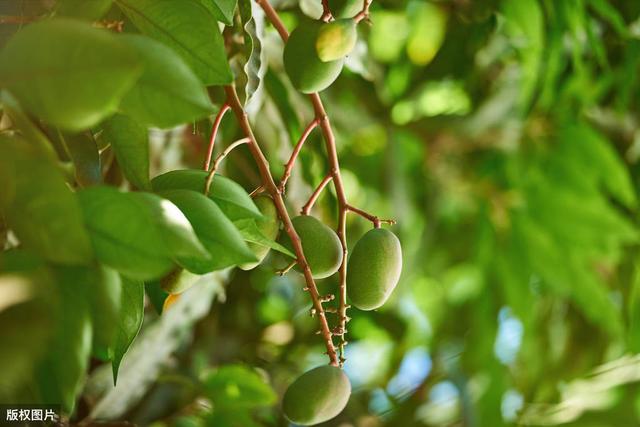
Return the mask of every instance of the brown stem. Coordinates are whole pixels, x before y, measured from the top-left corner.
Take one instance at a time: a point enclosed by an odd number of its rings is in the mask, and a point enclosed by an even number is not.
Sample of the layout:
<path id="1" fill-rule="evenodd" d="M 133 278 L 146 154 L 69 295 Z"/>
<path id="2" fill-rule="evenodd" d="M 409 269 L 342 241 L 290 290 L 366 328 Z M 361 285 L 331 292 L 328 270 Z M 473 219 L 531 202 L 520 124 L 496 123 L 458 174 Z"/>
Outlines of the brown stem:
<path id="1" fill-rule="evenodd" d="M 302 215 L 308 215 L 311 209 L 319 196 L 328 183 L 334 178 L 331 174 L 327 174 L 323 179 L 314 191 L 305 205 L 302 207 L 301 212 Z"/>
<path id="2" fill-rule="evenodd" d="M 213 165 L 206 178 L 204 194 L 208 196 L 210 189 L 211 185 L 216 172 L 217 172 L 220 162 L 232 151 L 239 146 L 249 143 L 251 141 L 247 138 L 243 138 L 236 141 L 229 145 L 221 154 L 217 156 L 213 163 Z"/>
<path id="3" fill-rule="evenodd" d="M 293 150 L 289 160 L 285 165 L 285 169 L 282 177 L 280 183 L 279 188 L 282 193 L 286 192 L 285 191 L 286 184 L 290 176 L 296 160 L 300 152 L 302 147 L 306 141 L 308 137 L 313 130 L 318 124 L 318 120 L 313 120 L 306 128 L 302 134 L 299 140 L 295 146 Z"/>
<path id="4" fill-rule="evenodd" d="M 215 143 L 215 139 L 217 135 L 220 124 L 225 114 L 230 108 L 229 104 L 224 104 L 216 116 L 212 127 L 212 131 L 206 155 L 203 167 L 205 171 L 209 170 L 214 148 Z"/>
<path id="5" fill-rule="evenodd" d="M 372 2 L 372 0 L 363 0 L 363 7 L 361 11 L 356 15 L 355 14 L 354 19 L 357 24 L 363 20 L 368 20 L 369 18 L 369 9 Z"/>
<path id="6" fill-rule="evenodd" d="M 320 19 L 325 22 L 328 22 L 332 20 L 333 16 L 329 5 L 328 0 L 322 0 L 323 12 L 323 13 Z"/>
<path id="7" fill-rule="evenodd" d="M 375 228 L 380 228 L 381 224 L 383 223 L 387 224 L 392 225 L 396 223 L 396 221 L 392 219 L 382 219 L 363 210 L 350 205 L 348 205 L 347 208 L 348 210 L 357 214 L 372 222 Z"/>
<path id="8" fill-rule="evenodd" d="M 233 86 L 224 86 L 227 97 L 227 103 L 234 113 L 244 134 L 249 140 L 249 147 L 258 167 L 263 183 L 264 188 L 273 198 L 278 214 L 291 241 L 298 263 L 304 275 L 306 283 L 306 289 L 308 290 L 318 317 L 320 325 L 320 333 L 324 339 L 331 365 L 338 366 L 340 363 L 333 343 L 332 336 L 313 276 L 305 257 L 300 239 L 294 228 L 288 213 L 282 196 L 271 174 L 268 161 L 262 152 L 256 140 L 245 112 Z"/>

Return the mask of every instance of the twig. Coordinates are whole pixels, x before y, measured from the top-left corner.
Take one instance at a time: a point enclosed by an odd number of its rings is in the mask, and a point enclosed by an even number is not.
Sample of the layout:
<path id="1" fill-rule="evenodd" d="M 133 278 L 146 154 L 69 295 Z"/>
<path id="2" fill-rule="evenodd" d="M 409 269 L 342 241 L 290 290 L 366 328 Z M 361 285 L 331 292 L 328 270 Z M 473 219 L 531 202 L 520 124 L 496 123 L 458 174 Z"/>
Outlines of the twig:
<path id="1" fill-rule="evenodd" d="M 296 160 L 300 152 L 302 147 L 306 141 L 311 132 L 316 128 L 318 124 L 318 120 L 313 120 L 305 129 L 300 138 L 296 144 L 288 161 L 285 165 L 285 169 L 279 185 L 280 190 L 284 195 L 286 184 L 290 176 Z"/>
<path id="2" fill-rule="evenodd" d="M 311 209 L 319 196 L 328 183 L 334 178 L 331 174 L 327 174 L 323 179 L 314 191 L 305 205 L 302 207 L 301 212 L 302 215 L 308 215 Z"/>
<path id="3" fill-rule="evenodd" d="M 381 224 L 383 223 L 387 224 L 392 225 L 396 223 L 396 221 L 392 219 L 382 219 L 363 210 L 350 205 L 346 205 L 348 210 L 357 214 L 372 222 L 375 228 L 380 228 Z"/>
<path id="4" fill-rule="evenodd" d="M 203 167 L 205 171 L 209 170 L 214 148 L 215 143 L 215 139 L 217 135 L 220 124 L 226 112 L 230 109 L 229 105 L 225 103 L 220 110 L 216 116 L 212 127 L 212 131 L 206 155 Z"/>
<path id="5" fill-rule="evenodd" d="M 292 224 L 283 199 L 271 174 L 268 161 L 262 152 L 256 140 L 245 112 L 233 86 L 224 86 L 227 97 L 227 103 L 234 113 L 245 136 L 250 140 L 249 147 L 259 169 L 265 190 L 272 196 L 279 216 L 290 239 L 299 265 L 305 277 L 306 286 L 317 314 L 320 325 L 320 333 L 323 337 L 331 365 L 338 366 L 340 363 L 333 342 L 332 336 L 312 273 L 304 254 L 301 241 Z"/>
<path id="6" fill-rule="evenodd" d="M 323 13 L 320 19 L 325 22 L 330 22 L 333 18 L 333 16 L 328 3 L 328 0 L 322 0 L 323 12 Z"/>
<path id="7" fill-rule="evenodd" d="M 211 185 L 216 172 L 217 172 L 220 162 L 232 151 L 240 145 L 247 144 L 251 141 L 247 138 L 243 138 L 236 141 L 231 144 L 220 154 L 216 158 L 213 163 L 213 165 L 207 176 L 204 193 L 206 195 L 208 195 L 210 190 Z"/>
<path id="8" fill-rule="evenodd" d="M 285 275 L 297 264 L 297 260 L 293 260 L 284 268 L 276 271 L 276 274 L 280 276 L 284 276 Z"/>
<path id="9" fill-rule="evenodd" d="M 363 20 L 369 20 L 369 9 L 372 2 L 372 0 L 363 0 L 363 7 L 361 11 L 356 15 L 355 14 L 354 19 L 357 24 Z"/>

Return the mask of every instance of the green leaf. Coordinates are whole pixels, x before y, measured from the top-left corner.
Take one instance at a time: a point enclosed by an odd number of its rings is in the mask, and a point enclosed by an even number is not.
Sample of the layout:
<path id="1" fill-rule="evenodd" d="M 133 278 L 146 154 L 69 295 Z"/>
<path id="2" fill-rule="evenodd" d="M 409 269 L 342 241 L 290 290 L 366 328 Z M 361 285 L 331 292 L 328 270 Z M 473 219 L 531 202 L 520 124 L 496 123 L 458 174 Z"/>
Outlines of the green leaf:
<path id="1" fill-rule="evenodd" d="M 209 196 L 232 221 L 247 218 L 252 218 L 261 219 L 262 215 L 253 202 L 251 198 L 241 186 L 232 180 L 223 176 L 216 175 L 213 181 L 210 189 Z M 204 191 L 205 183 L 208 173 L 203 170 L 190 169 L 171 171 L 153 178 L 151 182 L 152 188 L 156 191 L 175 189 L 185 189 L 200 192 Z"/>
<path id="2" fill-rule="evenodd" d="M 232 83 L 233 78 L 227 61 L 222 37 L 213 17 L 199 0 L 182 0 L 178 3 L 174 0 L 116 0 L 116 4 L 141 32 L 165 44 L 175 50 L 187 63 L 205 85 L 220 85 Z"/>
<path id="3" fill-rule="evenodd" d="M 244 40 L 243 49 L 246 60 L 242 68 L 243 73 L 242 85 L 239 85 L 239 76 L 236 77 L 236 86 L 240 86 L 241 91 L 240 95 L 244 101 L 245 108 L 249 111 L 253 110 L 259 107 L 258 95 L 262 84 L 262 81 L 268 69 L 266 57 L 261 39 L 265 37 L 265 32 L 264 15 L 262 11 L 259 7 L 253 8 L 253 3 L 249 0 L 239 0 L 239 7 L 242 24 Z"/>
<path id="4" fill-rule="evenodd" d="M 149 146 L 147 129 L 129 117 L 119 114 L 114 116 L 104 123 L 104 139 L 111 144 L 119 165 L 128 181 L 137 188 L 144 190 L 149 190 L 151 186 L 149 180 Z"/>
<path id="5" fill-rule="evenodd" d="M 249 408 L 272 405 L 276 401 L 276 397 L 275 393 L 271 387 L 258 373 L 251 369 L 240 365 L 226 365 L 207 375 L 203 380 L 205 394 L 212 402 L 215 407 L 220 409 L 239 408 Z"/>
<path id="6" fill-rule="evenodd" d="M 144 315 L 144 286 L 143 282 L 137 281 L 122 277 L 122 293 L 119 317 L 116 326 L 116 334 L 114 343 L 111 349 L 111 355 L 114 385 L 116 384 L 119 367 L 122 360 L 141 328 Z"/>
<path id="7" fill-rule="evenodd" d="M 196 260 L 183 260 L 183 264 L 188 270 L 199 274 L 203 274 L 241 263 L 255 261 L 255 257 L 244 241 L 243 237 L 233 224 L 213 201 L 202 194 L 191 190 L 168 190 L 159 192 L 159 195 L 173 202 L 184 214 L 190 222 L 200 240 L 211 255 L 211 259 L 204 262 Z"/>
<path id="8" fill-rule="evenodd" d="M 213 109 L 205 88 L 198 78 L 180 56 L 172 49 L 147 37 L 129 34 L 121 36 L 128 45 L 136 49 L 145 64 L 145 70 L 135 85 L 122 100 L 121 107 L 124 112 L 144 124 L 161 128 L 168 128 L 199 119 L 210 114 Z"/>
<path id="9" fill-rule="evenodd" d="M 234 221 L 234 225 L 238 228 L 245 241 L 268 247 L 284 254 L 295 259 L 295 254 L 282 245 L 264 235 L 261 231 L 255 220 L 251 219 L 243 219 L 241 220 Z"/>
<path id="10" fill-rule="evenodd" d="M 208 258 L 208 254 L 198 241 L 189 222 L 175 205 L 154 195 L 147 193 L 124 193 L 109 187 L 93 187 L 79 192 L 79 197 L 96 254 L 100 260 L 123 274 L 135 279 L 150 280 L 163 276 L 174 268 L 173 261 L 183 257 L 199 257 Z"/>
<path id="11" fill-rule="evenodd" d="M 104 266 L 98 266 L 87 275 L 88 281 L 84 283 L 88 297 L 93 328 L 93 345 L 94 353 L 105 354 L 114 342 L 119 315 L 122 296 L 123 285 L 119 275 L 115 270 Z"/>
<path id="12" fill-rule="evenodd" d="M 145 290 L 148 297 L 156 311 L 160 315 L 162 314 L 164 306 L 165 301 L 170 294 L 162 288 L 161 280 L 155 280 L 149 281 L 144 283 Z"/>
<path id="13" fill-rule="evenodd" d="M 51 341 L 50 346 L 46 359 L 40 364 L 38 377 L 42 402 L 62 404 L 64 411 L 72 414 L 77 396 L 81 389 L 88 365 L 92 342 L 92 330 L 90 310 L 85 290 L 87 277 L 81 277 L 87 272 L 86 268 L 55 268 L 55 277 L 59 290 L 61 306 L 58 315 L 56 332 Z"/>
<path id="14" fill-rule="evenodd" d="M 68 154 L 74 165 L 76 182 L 82 187 L 86 187 L 102 183 L 102 178 L 100 158 L 96 142 L 93 136 L 90 132 L 85 132 L 81 134 L 59 134 L 60 140 L 63 141 Z"/>
<path id="15" fill-rule="evenodd" d="M 233 16 L 236 5 L 236 0 L 199 0 L 202 5 L 219 21 L 227 25 L 233 25 Z"/>
<path id="16" fill-rule="evenodd" d="M 94 28 L 89 24 L 67 19 L 54 19 L 29 25 L 12 37 L 0 53 L 0 82 L 16 97 L 25 109 L 49 123 L 66 130 L 77 131 L 89 128 L 116 111 L 120 100 L 131 87 L 142 71 L 142 66 L 134 51 L 108 31 Z"/>
<path id="17" fill-rule="evenodd" d="M 90 262 L 92 258 L 91 245 L 86 231 L 82 225 L 82 214 L 75 195 L 69 189 L 56 165 L 52 163 L 50 157 L 40 152 L 33 146 L 20 139 L 0 136 L 0 210 L 9 226 L 19 238 L 22 244 L 48 260 L 65 264 L 81 264 Z"/>
<path id="18" fill-rule="evenodd" d="M 112 4 L 112 0 L 59 0 L 56 12 L 57 15 L 90 20 L 96 20 L 100 18 L 108 11 Z"/>

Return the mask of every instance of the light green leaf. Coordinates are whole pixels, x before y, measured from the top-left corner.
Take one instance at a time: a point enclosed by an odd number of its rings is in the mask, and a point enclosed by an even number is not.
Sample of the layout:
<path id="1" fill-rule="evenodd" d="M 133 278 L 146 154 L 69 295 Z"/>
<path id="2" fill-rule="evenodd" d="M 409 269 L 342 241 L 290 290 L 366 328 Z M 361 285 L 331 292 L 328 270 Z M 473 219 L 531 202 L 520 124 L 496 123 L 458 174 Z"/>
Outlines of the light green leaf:
<path id="1" fill-rule="evenodd" d="M 149 180 L 149 146 L 147 129 L 129 117 L 119 114 L 114 116 L 104 123 L 104 138 L 112 147 L 119 165 L 128 181 L 137 188 L 144 190 L 149 190 L 151 186 Z"/>
<path id="2" fill-rule="evenodd" d="M 34 146 L 21 139 L 0 136 L 0 209 L 8 225 L 15 233 L 25 247 L 52 261 L 65 264 L 81 264 L 90 262 L 92 258 L 91 245 L 86 231 L 82 225 L 82 214 L 75 196 L 67 186 L 60 172 L 49 156 L 42 153 Z"/>
<path id="3" fill-rule="evenodd" d="M 141 328 L 144 315 L 144 286 L 143 282 L 137 281 L 122 277 L 122 291 L 119 317 L 116 326 L 116 334 L 114 343 L 111 349 L 111 355 L 114 385 L 116 384 L 119 367 L 122 360 Z"/>
<path id="4" fill-rule="evenodd" d="M 218 21 L 222 22 L 227 25 L 232 25 L 233 21 L 233 15 L 236 5 L 236 0 L 199 0 L 203 6 L 207 8 L 210 12 Z"/>
<path id="5" fill-rule="evenodd" d="M 222 38 L 215 21 L 213 17 L 199 0 L 182 0 L 178 2 L 174 0 L 116 0 L 116 4 L 120 7 L 125 14 L 141 32 L 165 44 L 175 50 L 187 63 L 205 85 L 221 85 L 231 83 L 233 78 L 227 60 Z"/>
<path id="6" fill-rule="evenodd" d="M 190 222 L 198 237 L 212 257 L 204 262 L 194 259 L 183 259 L 182 263 L 188 270 L 199 274 L 203 274 L 241 263 L 255 261 L 255 257 L 243 240 L 243 237 L 233 224 L 213 201 L 202 194 L 191 190 L 167 190 L 159 193 L 159 195 L 173 202 L 184 214 Z"/>
<path id="7" fill-rule="evenodd" d="M 168 128 L 199 119 L 208 115 L 213 111 L 212 106 L 205 88 L 198 78 L 180 56 L 172 49 L 162 44 L 144 36 L 128 34 L 120 37 L 130 46 L 136 49 L 145 64 L 145 71 L 132 89 L 126 94 L 121 103 L 121 107 L 124 112 L 144 124 L 161 128 Z"/>
<path id="8" fill-rule="evenodd" d="M 83 285 L 86 289 L 90 306 L 90 310 L 93 327 L 93 345 L 94 353 L 103 357 L 107 355 L 108 350 L 114 341 L 119 317 L 123 286 L 119 274 L 114 270 L 108 267 L 103 266 L 99 266 L 94 269 L 91 269 L 87 275 L 87 280 Z"/>
<path id="9" fill-rule="evenodd" d="M 206 375 L 203 381 L 206 396 L 212 401 L 216 408 L 249 408 L 272 405 L 276 400 L 276 394 L 268 383 L 255 371 L 249 368 L 239 365 L 227 365 L 221 367 L 215 371 Z"/>
<path id="10" fill-rule="evenodd" d="M 208 254 L 198 241 L 189 222 L 175 205 L 154 195 L 147 193 L 123 193 L 111 187 L 93 187 L 79 192 L 79 197 L 96 254 L 100 260 L 123 274 L 136 279 L 149 280 L 161 277 L 170 271 L 174 266 L 172 261 L 182 257 L 190 256 L 208 258 Z"/>
<path id="11" fill-rule="evenodd" d="M 210 189 L 209 196 L 232 221 L 247 218 L 254 218 L 259 219 L 263 216 L 253 202 L 251 198 L 241 186 L 232 180 L 223 176 L 216 175 L 213 180 L 212 185 Z M 208 173 L 203 170 L 190 169 L 188 170 L 179 170 L 171 171 L 153 178 L 151 182 L 154 191 L 158 191 L 176 189 L 185 189 L 200 192 L 204 191 L 205 183 Z"/>
<path id="12" fill-rule="evenodd" d="M 282 245 L 264 235 L 260 230 L 254 219 L 243 219 L 242 220 L 234 221 L 234 224 L 238 229 L 242 235 L 245 241 L 268 247 L 293 258 L 295 258 L 295 254 Z"/>
<path id="13" fill-rule="evenodd" d="M 19 101 L 25 109 L 49 123 L 66 130 L 77 131 L 89 128 L 115 112 L 121 98 L 132 86 L 142 71 L 142 66 L 134 51 L 108 31 L 94 28 L 89 24 L 67 19 L 54 19 L 29 25 L 12 37 L 0 53 L 0 81 Z"/>

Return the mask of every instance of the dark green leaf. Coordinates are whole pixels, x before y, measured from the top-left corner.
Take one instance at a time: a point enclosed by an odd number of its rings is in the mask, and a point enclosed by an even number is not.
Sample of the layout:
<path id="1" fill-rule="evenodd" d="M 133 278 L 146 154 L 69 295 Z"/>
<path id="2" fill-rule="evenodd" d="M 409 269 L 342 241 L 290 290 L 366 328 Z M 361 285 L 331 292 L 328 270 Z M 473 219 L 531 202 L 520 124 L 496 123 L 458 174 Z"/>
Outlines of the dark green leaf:
<path id="1" fill-rule="evenodd" d="M 81 134 L 70 134 L 64 135 L 60 133 L 60 138 L 64 143 L 68 154 L 74 165 L 76 182 L 82 187 L 100 184 L 102 179 L 100 160 L 99 154 L 96 142 L 93 136 L 89 131 Z"/>
<path id="2" fill-rule="evenodd" d="M 66 130 L 77 131 L 91 127 L 115 111 L 121 98 L 132 86 L 142 71 L 142 66 L 134 51 L 108 31 L 94 28 L 89 24 L 66 19 L 55 19 L 31 24 L 20 31 L 10 40 L 0 54 L 0 81 L 19 101 L 25 109 L 47 122 Z"/>
<path id="3" fill-rule="evenodd" d="M 144 286 L 147 295 L 153 306 L 158 314 L 162 314 L 164 306 L 165 301 L 170 294 L 162 288 L 160 280 L 146 281 Z"/>
<path id="4" fill-rule="evenodd" d="M 212 106 L 205 88 L 198 78 L 180 56 L 172 49 L 147 37 L 136 35 L 124 35 L 120 38 L 125 40 L 128 45 L 136 49 L 145 64 L 145 70 L 136 84 L 126 95 L 122 100 L 121 107 L 125 113 L 145 124 L 162 128 L 168 128 L 199 119 L 208 115 L 212 112 Z"/>
<path id="5" fill-rule="evenodd" d="M 111 356 L 113 373 L 114 385 L 116 384 L 119 366 L 122 360 L 139 331 L 142 325 L 144 314 L 144 284 L 141 282 L 122 277 L 122 293 L 119 317 L 116 326 L 116 334 L 114 343 L 111 350 Z"/>
<path id="6" fill-rule="evenodd" d="M 149 173 L 149 146 L 147 129 L 129 117 L 119 114 L 114 116 L 104 123 L 104 138 L 112 147 L 119 165 L 128 181 L 137 188 L 144 190 L 150 190 Z"/>
<path id="7" fill-rule="evenodd" d="M 196 260 L 181 260 L 184 267 L 193 272 L 200 274 L 247 262 L 255 261 L 255 257 L 243 240 L 242 236 L 231 221 L 225 216 L 216 203 L 202 194 L 191 190 L 168 190 L 159 192 L 159 195 L 173 202 L 184 214 L 190 222 L 200 240 L 211 255 L 211 259 L 203 262 Z"/>
<path id="8" fill-rule="evenodd" d="M 217 174 L 213 181 L 210 189 L 209 196 L 232 221 L 247 218 L 255 218 L 259 219 L 263 216 L 253 202 L 251 198 L 241 186 L 230 179 Z M 191 170 L 179 170 L 171 171 L 153 178 L 151 183 L 154 191 L 170 190 L 175 189 L 185 189 L 200 192 L 204 191 L 207 172 L 203 170 L 189 169 Z"/>
<path id="9" fill-rule="evenodd" d="M 141 32 L 169 46 L 182 56 L 202 82 L 206 85 L 219 85 L 232 83 L 232 75 L 227 61 L 222 38 L 214 19 L 207 9 L 197 0 L 182 0 L 178 3 L 174 0 L 116 0 L 116 3 Z"/>
<path id="10" fill-rule="evenodd" d="M 76 18 L 81 18 L 89 20 L 96 20 L 102 17 L 108 10 L 111 6 L 113 0 L 59 0 L 56 12 L 57 15 L 66 16 Z"/>
<path id="11" fill-rule="evenodd" d="M 72 264 L 88 263 L 92 258 L 91 245 L 86 231 L 82 225 L 82 214 L 75 196 L 66 185 L 60 171 L 51 161 L 50 157 L 41 153 L 32 145 L 21 139 L 0 136 L 0 208 L 8 225 L 16 234 L 23 244 L 45 258 L 59 263 Z"/>
<path id="12" fill-rule="evenodd" d="M 185 257 L 199 257 L 208 258 L 208 254 L 198 241 L 189 222 L 175 205 L 154 195 L 147 193 L 123 193 L 111 187 L 94 187 L 80 191 L 79 196 L 95 251 L 101 261 L 130 277 L 142 280 L 149 280 L 160 277 L 169 272 L 174 266 L 172 261 Z"/>
<path id="13" fill-rule="evenodd" d="M 295 258 L 295 254 L 282 245 L 264 235 L 260 230 L 254 219 L 243 219 L 242 220 L 234 221 L 234 225 L 238 228 L 245 241 L 268 247 L 293 258 Z"/>
<path id="14" fill-rule="evenodd" d="M 236 4 L 236 0 L 199 0 L 205 8 L 207 8 L 210 12 L 217 20 L 222 22 L 228 25 L 232 25 L 233 18 L 233 14 L 235 9 Z"/>
<path id="15" fill-rule="evenodd" d="M 122 295 L 122 290 L 123 286 L 119 274 L 113 269 L 103 266 L 99 266 L 90 271 L 89 280 L 84 285 L 87 293 L 89 302 L 93 328 L 93 345 L 94 353 L 105 355 L 114 341 L 119 317 Z"/>

